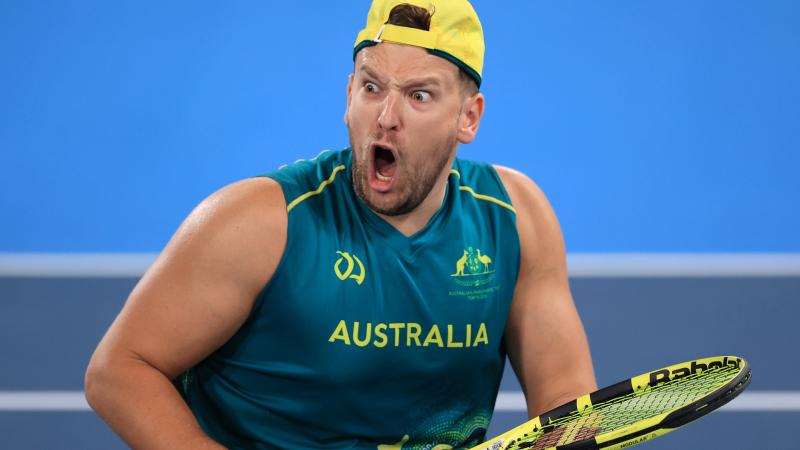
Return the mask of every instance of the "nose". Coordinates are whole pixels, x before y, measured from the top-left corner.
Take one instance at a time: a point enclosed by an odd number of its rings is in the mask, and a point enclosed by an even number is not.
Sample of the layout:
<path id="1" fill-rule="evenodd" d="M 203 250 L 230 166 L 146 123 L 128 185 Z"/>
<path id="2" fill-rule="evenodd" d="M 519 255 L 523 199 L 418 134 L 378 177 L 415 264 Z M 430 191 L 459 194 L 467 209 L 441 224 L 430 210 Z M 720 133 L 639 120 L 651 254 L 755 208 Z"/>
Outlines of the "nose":
<path id="1" fill-rule="evenodd" d="M 389 92 L 384 98 L 381 112 L 378 118 L 378 124 L 381 129 L 386 130 L 397 130 L 401 124 L 400 113 L 399 108 L 401 107 L 401 103 L 398 98 L 398 94 L 394 92 Z"/>

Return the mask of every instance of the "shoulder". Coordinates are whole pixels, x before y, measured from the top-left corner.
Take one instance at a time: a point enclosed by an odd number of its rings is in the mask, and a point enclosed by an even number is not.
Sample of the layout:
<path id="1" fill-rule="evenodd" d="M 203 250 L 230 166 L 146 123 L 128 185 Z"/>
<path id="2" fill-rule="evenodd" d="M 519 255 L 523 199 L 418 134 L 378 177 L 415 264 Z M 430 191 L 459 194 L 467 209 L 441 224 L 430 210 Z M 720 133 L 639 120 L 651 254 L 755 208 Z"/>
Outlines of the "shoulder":
<path id="1" fill-rule="evenodd" d="M 242 180 L 227 186 L 208 196 L 192 211 L 178 230 L 167 248 L 167 253 L 175 255 L 189 254 L 198 266 L 202 262 L 223 276 L 256 286 L 266 281 L 264 277 L 270 277 L 281 257 L 285 247 L 287 228 L 286 205 L 281 186 L 272 179 L 259 177 Z"/>
<path id="2" fill-rule="evenodd" d="M 281 216 L 286 216 L 286 205 L 282 189 L 279 183 L 272 179 L 264 177 L 256 177 L 239 181 L 226 186 L 207 197 L 192 211 L 190 218 L 194 218 L 197 226 L 216 228 L 234 228 L 240 231 L 255 231 L 264 227 L 275 228 L 273 224 L 280 221 Z"/>
<path id="3" fill-rule="evenodd" d="M 506 167 L 497 165 L 493 166 L 501 180 L 517 213 L 517 227 L 520 239 L 523 267 L 561 265 L 565 253 L 562 233 L 557 217 L 545 194 L 531 178 L 517 170 Z"/>
<path id="4" fill-rule="evenodd" d="M 531 207 L 539 207 L 543 203 L 547 203 L 546 196 L 535 182 L 525 174 L 514 169 L 498 165 L 491 165 L 497 173 L 515 207 L 518 205 L 524 207 L 524 210 L 530 211 Z"/>

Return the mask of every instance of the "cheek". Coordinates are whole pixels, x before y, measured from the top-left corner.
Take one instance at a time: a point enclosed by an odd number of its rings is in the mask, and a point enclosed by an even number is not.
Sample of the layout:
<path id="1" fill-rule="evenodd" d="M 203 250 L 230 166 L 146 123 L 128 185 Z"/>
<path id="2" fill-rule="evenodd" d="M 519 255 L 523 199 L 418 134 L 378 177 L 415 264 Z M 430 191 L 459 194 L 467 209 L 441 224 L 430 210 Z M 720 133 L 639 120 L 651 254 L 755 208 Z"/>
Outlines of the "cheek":
<path id="1" fill-rule="evenodd" d="M 438 114 L 434 115 L 421 115 L 409 122 L 407 120 L 407 128 L 415 130 L 408 135 L 411 139 L 424 146 L 439 146 L 452 138 L 457 128 L 457 123 L 455 117 L 451 114 Z"/>
<path id="2" fill-rule="evenodd" d="M 349 108 L 349 115 L 351 123 L 351 126 L 362 126 L 371 123 L 373 119 L 377 118 L 377 110 L 375 106 L 360 99 L 357 94 L 352 99 Z"/>
<path id="3" fill-rule="evenodd" d="M 435 131 L 443 131 L 453 127 L 458 120 L 459 110 L 448 103 L 446 104 L 438 104 L 432 105 L 428 108 L 421 108 L 415 112 L 412 107 L 407 116 L 409 119 L 414 121 L 419 127 Z"/>

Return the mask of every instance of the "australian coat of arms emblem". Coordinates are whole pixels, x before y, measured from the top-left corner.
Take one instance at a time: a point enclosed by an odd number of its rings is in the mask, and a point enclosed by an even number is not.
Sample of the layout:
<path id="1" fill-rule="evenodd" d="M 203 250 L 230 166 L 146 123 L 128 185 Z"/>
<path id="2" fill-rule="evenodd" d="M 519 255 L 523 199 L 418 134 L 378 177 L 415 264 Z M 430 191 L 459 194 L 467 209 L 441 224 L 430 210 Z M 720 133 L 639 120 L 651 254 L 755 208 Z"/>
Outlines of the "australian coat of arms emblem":
<path id="1" fill-rule="evenodd" d="M 470 246 L 464 250 L 462 256 L 455 262 L 455 273 L 451 274 L 459 285 L 466 286 L 480 286 L 488 283 L 494 279 L 494 271 L 491 266 L 493 260 L 488 255 L 482 254 L 480 249 L 474 248 Z"/>

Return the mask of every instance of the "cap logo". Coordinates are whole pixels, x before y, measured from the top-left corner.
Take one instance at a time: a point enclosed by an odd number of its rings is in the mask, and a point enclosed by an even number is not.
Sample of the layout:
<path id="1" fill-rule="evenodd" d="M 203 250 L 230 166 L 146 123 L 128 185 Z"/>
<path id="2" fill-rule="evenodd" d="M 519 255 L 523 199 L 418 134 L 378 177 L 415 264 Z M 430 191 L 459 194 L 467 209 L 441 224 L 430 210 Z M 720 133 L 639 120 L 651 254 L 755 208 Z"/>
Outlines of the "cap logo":
<path id="1" fill-rule="evenodd" d="M 375 37 L 372 39 L 377 43 L 378 43 L 382 42 L 381 37 L 382 33 L 383 34 L 386 24 L 382 25 Z"/>

